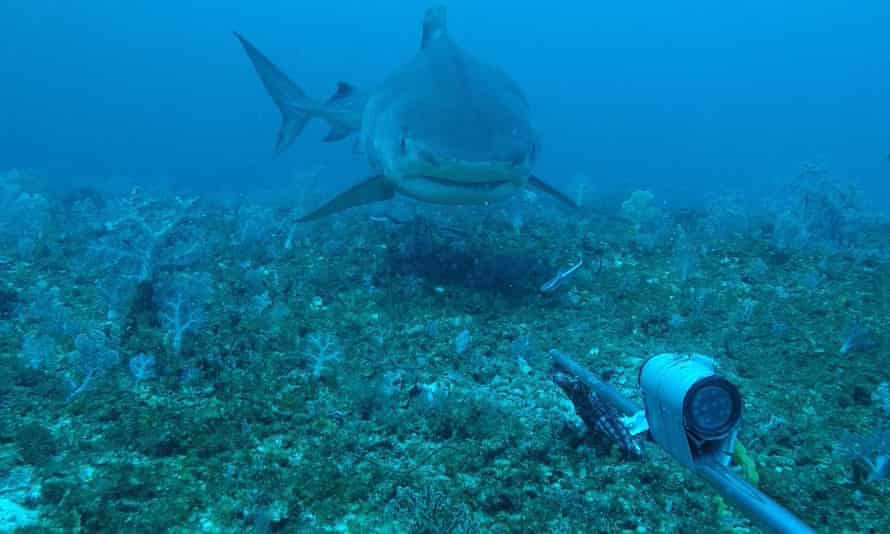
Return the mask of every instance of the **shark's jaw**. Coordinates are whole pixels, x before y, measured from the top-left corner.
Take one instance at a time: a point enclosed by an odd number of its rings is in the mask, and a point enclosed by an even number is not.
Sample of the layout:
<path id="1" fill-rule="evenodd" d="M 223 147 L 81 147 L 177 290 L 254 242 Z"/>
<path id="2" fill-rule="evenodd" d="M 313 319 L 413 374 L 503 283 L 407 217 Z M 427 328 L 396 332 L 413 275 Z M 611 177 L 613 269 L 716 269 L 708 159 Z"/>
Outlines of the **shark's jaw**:
<path id="1" fill-rule="evenodd" d="M 533 158 L 522 155 L 510 161 L 471 161 L 438 155 L 433 157 L 431 151 L 418 149 L 419 142 L 409 143 L 406 149 L 403 141 L 401 148 L 384 160 L 384 175 L 398 192 L 425 202 L 444 204 L 478 204 L 503 200 L 525 187 L 531 174 L 531 165 Z"/>
<path id="2" fill-rule="evenodd" d="M 403 194 L 425 202 L 441 204 L 481 204 L 500 201 L 510 197 L 524 186 L 511 181 L 487 181 L 477 182 L 457 181 L 429 176 L 415 176 L 413 177 L 401 177 L 397 180 L 389 179 L 394 188 Z"/>
<path id="3" fill-rule="evenodd" d="M 462 162 L 461 164 L 455 163 L 440 167 L 424 169 L 420 172 L 408 174 L 397 172 L 384 174 L 396 190 L 401 193 L 425 202 L 444 204 L 479 204 L 504 200 L 526 186 L 531 170 L 525 166 L 518 167 L 487 163 L 483 164 Z"/>

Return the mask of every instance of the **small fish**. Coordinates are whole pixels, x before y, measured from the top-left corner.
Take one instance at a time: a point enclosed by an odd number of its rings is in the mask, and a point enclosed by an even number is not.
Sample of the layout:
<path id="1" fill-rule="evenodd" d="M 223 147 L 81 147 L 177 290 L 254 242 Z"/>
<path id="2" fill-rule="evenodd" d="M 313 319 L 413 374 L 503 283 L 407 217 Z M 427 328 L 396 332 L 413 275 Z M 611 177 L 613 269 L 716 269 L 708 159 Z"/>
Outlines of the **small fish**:
<path id="1" fill-rule="evenodd" d="M 540 291 L 544 293 L 551 292 L 558 288 L 564 282 L 573 276 L 576 271 L 583 265 L 583 259 L 579 259 L 578 263 L 566 268 L 560 269 L 555 276 L 546 282 L 540 287 Z"/>
<path id="2" fill-rule="evenodd" d="M 381 215 L 372 215 L 369 217 L 372 222 L 382 223 L 386 224 L 390 224 L 397 227 L 401 226 L 407 222 L 387 214 Z"/>

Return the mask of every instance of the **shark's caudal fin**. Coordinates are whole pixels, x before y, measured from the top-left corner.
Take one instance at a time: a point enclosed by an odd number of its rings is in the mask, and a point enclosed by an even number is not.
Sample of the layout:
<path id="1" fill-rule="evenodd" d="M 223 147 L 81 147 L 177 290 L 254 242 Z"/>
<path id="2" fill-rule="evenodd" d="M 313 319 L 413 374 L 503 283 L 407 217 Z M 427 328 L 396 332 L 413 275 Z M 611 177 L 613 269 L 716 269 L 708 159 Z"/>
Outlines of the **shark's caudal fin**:
<path id="1" fill-rule="evenodd" d="M 339 120 L 337 107 L 347 99 L 352 98 L 356 93 L 353 87 L 343 82 L 339 82 L 335 94 L 327 101 L 323 103 L 312 100 L 274 64 L 249 41 L 238 33 L 234 32 L 244 48 L 267 91 L 278 107 L 282 116 L 282 123 L 275 148 L 280 152 L 289 147 L 313 117 L 323 117 L 330 125 L 331 131 L 323 140 L 327 142 L 339 140 L 348 136 L 356 128 L 347 120 Z"/>
<path id="2" fill-rule="evenodd" d="M 555 198 L 567 206 L 573 209 L 579 209 L 580 207 L 571 199 L 555 188 L 544 182 L 537 177 L 533 175 L 529 179 L 529 185 L 534 188 L 539 190 Z"/>
<path id="3" fill-rule="evenodd" d="M 331 200 L 314 211 L 298 219 L 297 222 L 306 222 L 314 220 L 354 207 L 392 198 L 394 194 L 393 188 L 382 175 L 377 175 L 364 181 L 341 193 Z"/>

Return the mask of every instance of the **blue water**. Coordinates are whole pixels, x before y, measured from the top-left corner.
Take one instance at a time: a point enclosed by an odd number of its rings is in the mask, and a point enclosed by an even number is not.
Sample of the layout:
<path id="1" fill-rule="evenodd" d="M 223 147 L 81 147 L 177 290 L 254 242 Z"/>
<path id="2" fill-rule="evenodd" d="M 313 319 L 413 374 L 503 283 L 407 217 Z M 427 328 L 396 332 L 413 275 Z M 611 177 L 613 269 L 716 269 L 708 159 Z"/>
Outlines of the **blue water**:
<path id="1" fill-rule="evenodd" d="M 537 3 L 450 3 L 450 32 L 468 50 L 502 66 L 527 92 L 544 147 L 538 173 L 557 183 L 574 175 L 588 175 L 594 184 L 629 184 L 680 195 L 702 188 L 749 188 L 795 174 L 802 162 L 821 161 L 836 174 L 875 192 L 887 193 L 890 111 L 890 43 L 886 37 L 890 8 L 886 3 L 786 2 L 751 1 L 725 4 L 685 1 L 583 6 L 577 3 L 543 7 Z M 153 2 L 136 5 L 108 1 L 77 4 L 36 0 L 3 4 L 0 13 L 4 44 L 0 49 L 0 168 L 32 168 L 68 180 L 124 175 L 150 181 L 162 178 L 195 187 L 210 183 L 241 190 L 258 179 L 272 185 L 296 169 L 323 163 L 347 183 L 366 169 L 345 143 L 321 146 L 325 126 L 315 124 L 290 152 L 276 158 L 270 153 L 279 119 L 230 31 L 241 31 L 314 97 L 326 97 L 339 79 L 370 88 L 413 54 L 419 43 L 419 15 L 427 5 L 420 2 L 335 3 L 269 2 L 254 7 L 235 2 Z"/>

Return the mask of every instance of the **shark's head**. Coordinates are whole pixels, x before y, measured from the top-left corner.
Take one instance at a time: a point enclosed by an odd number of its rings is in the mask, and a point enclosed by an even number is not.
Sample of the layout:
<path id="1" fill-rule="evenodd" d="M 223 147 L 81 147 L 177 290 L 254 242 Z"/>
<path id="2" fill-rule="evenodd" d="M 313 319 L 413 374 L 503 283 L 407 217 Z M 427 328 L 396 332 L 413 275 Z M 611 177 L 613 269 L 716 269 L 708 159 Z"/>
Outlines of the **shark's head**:
<path id="1" fill-rule="evenodd" d="M 424 26 L 423 46 L 414 61 L 391 77 L 369 101 L 363 119 L 363 141 L 370 159 L 400 192 L 427 202 L 448 203 L 478 203 L 506 198 L 527 184 L 537 152 L 537 139 L 530 123 L 527 101 L 514 82 L 498 69 L 469 56 L 446 36 L 443 8 L 428 11 Z"/>
<path id="2" fill-rule="evenodd" d="M 492 125 L 492 113 L 489 108 L 483 116 L 459 108 L 443 114 L 437 109 L 424 113 L 393 109 L 392 124 L 385 129 L 392 133 L 375 139 L 375 152 L 384 175 L 403 193 L 428 202 L 449 203 L 483 202 L 505 198 L 526 184 L 536 157 L 537 148 L 535 136 L 528 122 L 507 114 Z"/>

